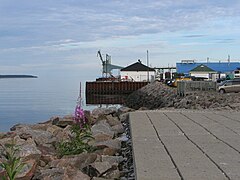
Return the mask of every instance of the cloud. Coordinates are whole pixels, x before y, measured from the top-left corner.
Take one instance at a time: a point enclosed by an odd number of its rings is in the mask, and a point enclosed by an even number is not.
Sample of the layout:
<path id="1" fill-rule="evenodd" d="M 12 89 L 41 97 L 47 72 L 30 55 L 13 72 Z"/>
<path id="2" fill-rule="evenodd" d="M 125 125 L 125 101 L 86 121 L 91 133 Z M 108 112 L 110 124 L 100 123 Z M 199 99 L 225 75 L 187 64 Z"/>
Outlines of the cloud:
<path id="1" fill-rule="evenodd" d="M 62 0 L 57 3 L 52 3 L 55 1 L 37 2 L 29 2 L 25 0 L 22 4 L 5 3 L 14 10 L 16 11 L 13 15 L 4 11 L 0 13 L 1 17 L 1 22 L 5 22 L 1 26 L 10 30 L 8 36 L 15 36 L 28 37 L 32 38 L 32 43 L 36 44 L 48 41 L 58 41 L 62 39 L 74 39 L 85 42 L 116 36 L 122 36 L 147 34 L 171 31 L 176 31 L 190 29 L 195 29 L 199 27 L 207 21 L 227 16 L 239 16 L 238 10 L 239 5 L 226 6 L 224 2 L 220 3 L 205 1 L 200 2 L 196 1 L 183 0 L 175 1 L 171 0 L 159 1 L 100 1 L 64 1 Z M 32 10 L 27 9 L 32 8 Z"/>
<path id="2" fill-rule="evenodd" d="M 18 64 L 34 64 L 39 65 L 48 63 L 68 65 L 70 60 L 73 64 L 78 64 L 78 61 L 88 61 L 92 62 L 96 61 L 96 50 L 101 49 L 111 54 L 115 54 L 115 58 L 123 64 L 130 59 L 134 59 L 140 56 L 144 58 L 146 49 L 149 49 L 156 58 L 157 63 L 158 56 L 174 54 L 182 56 L 182 52 L 174 50 L 184 48 L 192 48 L 201 47 L 214 44 L 229 44 L 238 42 L 240 29 L 239 25 L 240 19 L 240 2 L 236 0 L 232 0 L 228 1 L 224 0 L 177 0 L 166 0 L 162 1 L 154 0 L 84 0 L 79 1 L 75 0 L 53 0 L 35 1 L 23 0 L 19 1 L 7 0 L 1 0 L 0 9 L 0 63 L 3 65 L 8 65 L 12 63 Z M 188 52 L 201 52 L 201 50 L 192 49 Z"/>
<path id="3" fill-rule="evenodd" d="M 217 38 L 216 43 L 225 44 L 232 44 L 236 42 L 236 40 L 232 38 L 224 38 L 226 39 L 222 38 L 224 39 L 218 39 Z"/>
<path id="4" fill-rule="evenodd" d="M 196 38 L 205 37 L 207 35 L 199 34 L 196 34 L 192 35 L 186 35 L 182 37 L 191 38 Z"/>

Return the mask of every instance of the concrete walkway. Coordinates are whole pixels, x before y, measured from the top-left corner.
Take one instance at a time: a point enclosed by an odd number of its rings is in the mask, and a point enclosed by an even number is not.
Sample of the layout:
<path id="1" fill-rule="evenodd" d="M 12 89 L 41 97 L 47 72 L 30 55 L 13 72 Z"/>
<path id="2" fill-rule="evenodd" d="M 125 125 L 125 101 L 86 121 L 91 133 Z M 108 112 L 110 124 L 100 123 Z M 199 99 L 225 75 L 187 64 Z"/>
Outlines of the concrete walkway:
<path id="1" fill-rule="evenodd" d="M 180 111 L 150 111 L 134 112 L 130 114 L 130 120 L 133 148 L 136 178 L 138 180 L 175 180 L 179 179 L 194 180 L 205 180 L 240 179 L 240 112 L 220 112 Z"/>

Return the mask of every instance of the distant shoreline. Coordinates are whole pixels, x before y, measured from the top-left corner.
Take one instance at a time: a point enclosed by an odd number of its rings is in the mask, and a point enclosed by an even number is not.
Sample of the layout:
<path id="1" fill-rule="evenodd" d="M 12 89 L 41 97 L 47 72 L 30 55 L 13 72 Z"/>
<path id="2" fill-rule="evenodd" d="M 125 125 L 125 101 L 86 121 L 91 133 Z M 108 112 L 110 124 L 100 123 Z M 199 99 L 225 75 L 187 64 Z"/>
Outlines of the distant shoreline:
<path id="1" fill-rule="evenodd" d="M 0 75 L 0 79 L 3 78 L 39 78 L 37 76 L 29 75 Z"/>

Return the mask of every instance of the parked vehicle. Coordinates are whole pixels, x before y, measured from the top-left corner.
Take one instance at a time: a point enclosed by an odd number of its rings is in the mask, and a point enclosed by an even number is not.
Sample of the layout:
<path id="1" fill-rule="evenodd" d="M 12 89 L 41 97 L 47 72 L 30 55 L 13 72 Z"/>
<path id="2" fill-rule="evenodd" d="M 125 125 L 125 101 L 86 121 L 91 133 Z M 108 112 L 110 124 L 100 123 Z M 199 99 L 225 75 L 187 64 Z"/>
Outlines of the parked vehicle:
<path id="1" fill-rule="evenodd" d="M 235 70 L 234 73 L 234 78 L 240 78 L 240 70 Z"/>
<path id="2" fill-rule="evenodd" d="M 218 89 L 220 93 L 225 93 L 236 92 L 240 92 L 240 77 L 239 79 L 227 80 L 223 82 L 220 84 L 219 83 Z"/>

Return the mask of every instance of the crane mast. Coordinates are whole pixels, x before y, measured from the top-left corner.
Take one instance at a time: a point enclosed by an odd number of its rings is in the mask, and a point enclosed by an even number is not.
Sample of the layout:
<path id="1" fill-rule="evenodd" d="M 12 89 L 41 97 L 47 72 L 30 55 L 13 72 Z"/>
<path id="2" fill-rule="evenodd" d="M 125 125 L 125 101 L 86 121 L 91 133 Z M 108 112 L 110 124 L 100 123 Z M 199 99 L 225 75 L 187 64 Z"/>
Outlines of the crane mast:
<path id="1" fill-rule="evenodd" d="M 102 63 L 102 77 L 107 79 L 108 78 L 110 77 L 113 78 L 115 77 L 113 76 L 111 71 L 114 69 L 119 69 L 123 68 L 123 67 L 115 65 L 112 65 L 111 62 L 111 56 L 107 54 L 106 55 L 106 60 L 104 60 L 100 50 L 97 51 L 97 57 L 98 55 Z"/>

